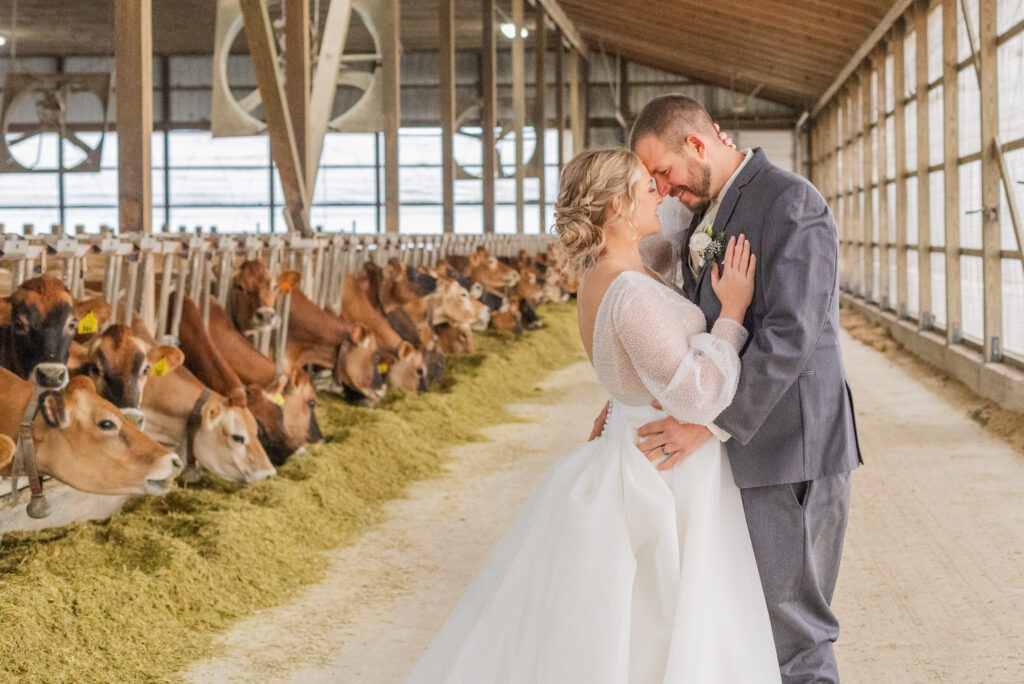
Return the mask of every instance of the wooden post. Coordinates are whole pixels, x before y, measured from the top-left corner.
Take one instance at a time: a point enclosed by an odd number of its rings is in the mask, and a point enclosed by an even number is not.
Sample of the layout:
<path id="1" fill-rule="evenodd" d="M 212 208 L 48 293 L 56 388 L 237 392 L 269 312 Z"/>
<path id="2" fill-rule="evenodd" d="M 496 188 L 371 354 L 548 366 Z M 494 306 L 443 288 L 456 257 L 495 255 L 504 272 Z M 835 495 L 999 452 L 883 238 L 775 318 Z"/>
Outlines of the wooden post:
<path id="1" fill-rule="evenodd" d="M 557 136 L 557 165 L 560 172 L 564 164 L 565 148 L 564 141 L 565 119 L 565 88 L 563 68 L 563 60 L 564 52 L 563 37 L 561 29 L 557 27 L 555 35 L 555 80 L 556 95 L 555 106 L 555 116 L 558 131 Z"/>
<path id="2" fill-rule="evenodd" d="M 869 60 L 861 76 L 862 88 L 862 120 L 861 124 L 862 150 L 863 217 L 862 224 L 864 269 L 862 293 L 866 302 L 872 302 L 874 293 L 874 251 L 873 247 L 874 237 L 874 205 L 871 186 L 873 165 L 872 146 L 871 117 L 872 109 L 871 64 Z"/>
<path id="3" fill-rule="evenodd" d="M 524 25 L 524 0 L 512 0 L 512 21 L 515 32 L 512 42 L 512 69 L 513 123 L 515 142 L 515 194 L 516 234 L 524 234 L 524 182 L 525 172 L 523 136 L 526 115 L 525 92 L 525 53 L 522 32 Z"/>
<path id="4" fill-rule="evenodd" d="M 315 182 L 317 168 L 311 168 L 310 160 L 310 91 L 310 16 L 308 0 L 285 2 L 285 92 L 294 133 L 297 155 L 305 184 L 311 189 Z"/>
<path id="5" fill-rule="evenodd" d="M 308 223 L 308 207 L 306 200 L 304 170 L 299 160 L 292 122 L 278 68 L 278 56 L 268 12 L 263 0 L 239 0 L 244 22 L 247 41 L 258 83 L 264 116 L 266 120 L 272 155 L 280 175 L 285 201 L 285 210 L 291 229 L 305 235 L 311 235 Z"/>
<path id="6" fill-rule="evenodd" d="M 539 234 L 545 234 L 546 212 L 546 142 L 545 137 L 547 118 L 547 74 L 546 70 L 547 40 L 546 13 L 542 4 L 538 2 L 535 6 L 535 63 L 536 141 L 534 156 L 539 185 L 538 198 L 539 220 Z"/>
<path id="7" fill-rule="evenodd" d="M 865 293 L 863 250 L 863 199 L 861 194 L 862 164 L 863 155 L 862 140 L 863 127 L 860 121 L 863 110 L 862 104 L 864 91 L 862 79 L 857 79 L 852 91 L 853 95 L 850 108 L 850 185 L 852 206 L 851 217 L 851 238 L 855 236 L 860 248 L 854 250 L 854 262 L 855 270 L 854 291 L 857 296 L 863 297 Z"/>
<path id="8" fill-rule="evenodd" d="M 907 223 L 907 201 L 906 188 L 907 170 L 906 157 L 905 78 L 905 48 L 904 44 L 905 26 L 902 19 L 898 25 L 893 43 L 894 65 L 894 138 L 893 143 L 895 155 L 895 197 L 896 205 L 895 214 L 897 285 L 896 296 L 897 315 L 901 319 L 907 317 L 908 305 Z"/>
<path id="9" fill-rule="evenodd" d="M 916 49 L 915 65 L 916 73 L 917 145 L 918 215 L 918 267 L 919 289 L 919 325 L 922 330 L 931 330 L 933 322 L 932 317 L 930 232 L 930 197 L 929 168 L 930 148 L 928 96 L 928 0 L 919 0 L 915 15 Z"/>
<path id="10" fill-rule="evenodd" d="M 944 114 L 944 173 L 945 209 L 944 214 L 945 236 L 946 312 L 948 344 L 959 344 L 961 340 L 962 312 L 959 215 L 960 211 L 959 180 L 958 107 L 957 32 L 957 5 L 959 0 L 943 0 L 943 92 Z"/>
<path id="11" fill-rule="evenodd" d="M 624 140 L 624 144 L 628 146 L 629 142 L 629 137 L 632 118 L 630 96 L 628 60 L 624 57 L 620 59 L 619 70 L 619 100 L 618 105 L 619 113 L 624 124 L 623 134 Z"/>
<path id="12" fill-rule="evenodd" d="M 979 57 L 981 116 L 982 234 L 984 315 L 984 354 L 986 362 L 1000 362 L 1002 357 L 1002 291 L 999 206 L 1000 178 L 998 140 L 999 128 L 996 11 L 996 0 L 979 0 Z"/>
<path id="13" fill-rule="evenodd" d="M 115 13 L 116 109 L 118 141 L 119 229 L 122 233 L 150 233 L 152 225 L 152 187 L 151 143 L 153 118 L 152 105 L 152 27 L 151 0 L 115 0 Z"/>
<path id="14" fill-rule="evenodd" d="M 401 123 L 401 102 L 400 63 L 402 50 L 400 40 L 400 0 L 387 0 L 383 6 L 387 8 L 389 20 L 384 22 L 384 26 L 379 27 L 382 55 L 382 96 L 384 147 L 385 189 L 385 232 L 390 233 L 399 233 L 399 130 Z"/>
<path id="15" fill-rule="evenodd" d="M 453 151 L 456 109 L 455 85 L 455 51 L 454 42 L 455 0 L 439 0 L 439 36 L 438 59 L 440 75 L 440 110 L 441 126 L 443 233 L 454 233 L 454 193 L 455 165 Z"/>
<path id="16" fill-rule="evenodd" d="M 583 133 L 583 127 L 580 116 L 581 112 L 580 89 L 580 59 L 578 53 L 572 49 L 569 54 L 569 107 L 570 127 L 572 134 L 572 145 L 573 155 L 577 154 L 584 148 Z"/>
<path id="17" fill-rule="evenodd" d="M 482 0 L 482 13 L 483 21 L 481 59 L 481 88 L 482 92 L 481 117 L 482 177 L 483 231 L 486 235 L 495 232 L 495 188 L 496 164 L 495 134 L 497 103 L 496 80 L 496 38 L 494 16 L 494 0 Z"/>
<path id="18" fill-rule="evenodd" d="M 889 294 L 890 290 L 889 238 L 888 167 L 888 144 L 886 118 L 887 110 L 886 103 L 887 81 L 887 50 L 884 44 L 877 54 L 878 91 L 877 112 L 877 152 L 878 202 L 879 280 L 879 304 L 882 311 L 890 310 Z"/>

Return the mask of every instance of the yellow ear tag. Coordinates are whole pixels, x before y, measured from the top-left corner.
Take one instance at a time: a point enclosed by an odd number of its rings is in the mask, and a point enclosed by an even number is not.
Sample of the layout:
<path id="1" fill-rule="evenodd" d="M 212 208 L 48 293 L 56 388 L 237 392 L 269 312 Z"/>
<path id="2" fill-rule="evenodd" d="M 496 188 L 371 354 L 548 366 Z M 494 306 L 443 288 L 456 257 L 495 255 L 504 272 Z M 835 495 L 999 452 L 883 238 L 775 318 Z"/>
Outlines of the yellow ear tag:
<path id="1" fill-rule="evenodd" d="M 86 334 L 98 332 L 98 321 L 94 313 L 90 311 L 87 315 L 80 320 L 78 326 L 78 334 Z"/>
<path id="2" fill-rule="evenodd" d="M 169 369 L 169 365 L 167 361 L 166 357 L 162 357 L 157 363 L 155 363 L 152 369 L 151 374 L 155 376 L 162 377 L 168 373 Z"/>
<path id="3" fill-rule="evenodd" d="M 388 366 L 387 364 L 382 362 L 378 364 L 377 369 L 380 374 L 386 374 L 388 370 Z"/>
<path id="4" fill-rule="evenodd" d="M 272 397 L 272 401 L 279 406 L 283 406 L 285 402 L 283 395 L 280 393 L 275 393 Z"/>
<path id="5" fill-rule="evenodd" d="M 280 294 L 287 294 L 291 292 L 291 284 L 288 282 L 283 282 L 279 284 L 278 290 Z"/>

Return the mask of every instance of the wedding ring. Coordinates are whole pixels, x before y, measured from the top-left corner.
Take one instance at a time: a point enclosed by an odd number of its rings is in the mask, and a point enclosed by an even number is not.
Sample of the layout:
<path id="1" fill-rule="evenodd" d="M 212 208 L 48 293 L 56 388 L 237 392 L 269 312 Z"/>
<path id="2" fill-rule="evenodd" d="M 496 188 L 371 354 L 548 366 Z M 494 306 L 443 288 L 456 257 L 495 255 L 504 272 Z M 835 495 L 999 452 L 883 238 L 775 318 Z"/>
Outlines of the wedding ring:
<path id="1" fill-rule="evenodd" d="M 671 454 L 665 449 L 665 445 L 661 445 L 660 449 L 661 449 L 662 454 L 668 458 Z"/>

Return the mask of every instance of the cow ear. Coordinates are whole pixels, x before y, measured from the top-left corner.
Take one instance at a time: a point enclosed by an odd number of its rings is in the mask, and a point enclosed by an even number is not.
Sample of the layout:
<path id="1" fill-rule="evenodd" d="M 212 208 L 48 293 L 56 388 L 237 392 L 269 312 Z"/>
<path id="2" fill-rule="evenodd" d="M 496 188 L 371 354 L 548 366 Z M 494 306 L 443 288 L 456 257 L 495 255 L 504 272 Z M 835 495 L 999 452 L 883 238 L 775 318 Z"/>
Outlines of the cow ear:
<path id="1" fill-rule="evenodd" d="M 309 380 L 308 376 L 301 366 L 296 365 L 287 376 L 288 378 L 288 383 L 292 391 L 297 391 L 302 388 L 307 384 L 309 384 Z"/>
<path id="2" fill-rule="evenodd" d="M 91 313 L 96 319 L 99 328 L 101 329 L 108 319 L 109 320 L 112 314 L 112 306 L 101 298 L 95 297 L 77 302 L 74 307 L 75 316 L 80 320 Z"/>
<path id="3" fill-rule="evenodd" d="M 202 424 L 204 428 L 208 430 L 216 427 L 223 417 L 224 413 L 224 404 L 220 401 L 215 400 L 205 402 L 201 412 Z"/>
<path id="4" fill-rule="evenodd" d="M 166 360 L 166 366 L 160 369 L 159 375 L 165 375 L 170 372 L 181 366 L 186 358 L 184 354 L 179 348 L 168 345 L 161 345 L 150 349 L 147 353 L 147 359 L 149 363 L 155 365 L 162 360 Z"/>
<path id="5" fill-rule="evenodd" d="M 403 341 L 399 346 L 397 350 L 397 355 L 400 360 L 406 360 L 412 356 L 416 351 L 412 344 L 407 341 Z"/>
<path id="6" fill-rule="evenodd" d="M 469 262 L 472 267 L 476 267 L 483 263 L 483 261 L 486 257 L 486 255 L 482 254 L 478 251 L 471 254 L 469 258 Z"/>
<path id="7" fill-rule="evenodd" d="M 289 383 L 290 375 L 282 373 L 275 378 L 265 389 L 265 391 L 270 397 L 274 397 L 277 395 L 282 395 Z"/>
<path id="8" fill-rule="evenodd" d="M 47 391 L 40 394 L 39 401 L 39 412 L 49 427 L 54 428 L 66 427 L 69 421 L 63 395 L 56 391 Z"/>
<path id="9" fill-rule="evenodd" d="M 351 333 L 352 341 L 359 346 L 365 349 L 370 347 L 372 343 L 372 338 L 369 332 L 362 325 L 355 325 Z"/>
<path id="10" fill-rule="evenodd" d="M 484 292 L 484 287 L 482 283 L 478 282 L 474 282 L 470 289 L 470 293 L 474 298 L 479 299 L 483 296 Z"/>
<path id="11" fill-rule="evenodd" d="M 298 271 L 290 270 L 282 273 L 278 276 L 277 283 L 280 292 L 287 293 L 298 287 L 301 280 L 301 275 Z"/>

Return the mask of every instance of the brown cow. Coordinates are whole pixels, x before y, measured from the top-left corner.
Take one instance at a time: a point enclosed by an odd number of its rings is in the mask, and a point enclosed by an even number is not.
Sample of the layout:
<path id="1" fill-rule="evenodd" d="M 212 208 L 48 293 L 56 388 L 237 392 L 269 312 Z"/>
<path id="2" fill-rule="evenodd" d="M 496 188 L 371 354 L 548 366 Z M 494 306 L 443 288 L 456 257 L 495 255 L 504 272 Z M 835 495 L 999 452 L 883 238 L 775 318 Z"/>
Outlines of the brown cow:
<path id="1" fill-rule="evenodd" d="M 92 300 L 76 304 L 70 292 L 60 280 L 47 276 L 40 276 L 25 281 L 12 293 L 2 313 L 6 318 L 0 326 L 0 364 L 25 380 L 36 365 L 43 362 L 67 363 L 72 342 L 78 333 L 79 320 L 88 314 L 92 305 Z"/>
<path id="2" fill-rule="evenodd" d="M 484 247 L 480 246 L 469 258 L 469 265 L 464 274 L 473 280 L 482 283 L 485 287 L 499 291 L 516 286 L 519 279 L 519 272 L 511 266 L 500 261 L 497 257 L 490 255 Z"/>
<path id="3" fill-rule="evenodd" d="M 236 328 L 243 333 L 255 330 L 268 330 L 277 324 L 274 306 L 280 279 L 276 281 L 272 278 L 268 268 L 261 260 L 248 260 L 242 263 L 232 279 L 227 308 Z M 292 270 L 286 280 L 289 286 L 296 286 L 300 279 L 299 274 Z"/>
<path id="4" fill-rule="evenodd" d="M 211 339 L 224 358 L 245 384 L 263 387 L 282 407 L 286 429 L 293 438 L 312 443 L 320 442 L 323 438 L 315 416 L 316 394 L 305 371 L 299 366 L 292 367 L 290 372 L 279 374 L 275 363 L 260 353 L 233 325 L 226 312 L 215 302 L 211 302 L 208 328 Z"/>
<path id="5" fill-rule="evenodd" d="M 113 404 L 99 397 L 90 379 L 81 376 L 72 378 L 64 390 L 41 396 L 40 409 L 33 420 L 32 435 L 37 469 L 40 473 L 49 474 L 75 489 L 98 494 L 164 494 L 181 466 L 179 457 L 129 423 Z M 0 368 L 0 433 L 13 440 L 18 436 L 20 422 L 34 392 L 35 386 Z M 0 475 L 10 476 L 12 463 L 9 456 L 0 455 Z"/>
<path id="6" fill-rule="evenodd" d="M 185 366 L 212 390 L 224 395 L 235 405 L 249 408 L 260 426 L 260 440 L 272 463 L 281 466 L 305 441 L 293 439 L 285 429 L 283 412 L 261 388 L 254 385 L 244 386 L 242 381 L 214 346 L 204 326 L 200 312 L 191 299 L 185 297 L 180 328 L 181 349 L 185 354 Z"/>

